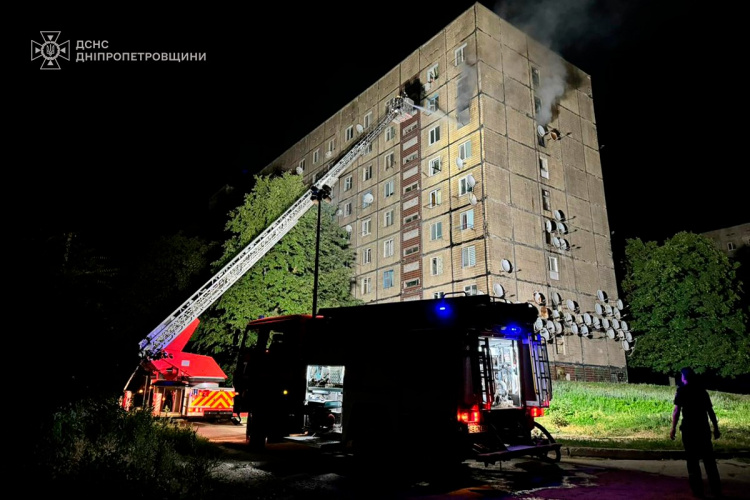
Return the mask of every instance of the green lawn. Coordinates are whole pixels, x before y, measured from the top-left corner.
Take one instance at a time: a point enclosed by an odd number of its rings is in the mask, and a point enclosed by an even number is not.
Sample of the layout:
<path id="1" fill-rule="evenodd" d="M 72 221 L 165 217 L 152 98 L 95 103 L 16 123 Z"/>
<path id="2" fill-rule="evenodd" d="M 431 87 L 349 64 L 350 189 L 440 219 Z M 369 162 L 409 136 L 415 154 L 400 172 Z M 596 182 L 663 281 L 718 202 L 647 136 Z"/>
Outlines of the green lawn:
<path id="1" fill-rule="evenodd" d="M 586 382 L 554 381 L 552 402 L 544 417 L 537 419 L 564 446 L 587 446 L 660 450 L 682 450 L 679 432 L 675 441 L 669 439 L 675 387 L 640 384 L 620 384 Z M 750 451 L 750 395 L 746 395 L 709 391 L 719 423 L 721 439 L 714 441 L 716 452 Z"/>

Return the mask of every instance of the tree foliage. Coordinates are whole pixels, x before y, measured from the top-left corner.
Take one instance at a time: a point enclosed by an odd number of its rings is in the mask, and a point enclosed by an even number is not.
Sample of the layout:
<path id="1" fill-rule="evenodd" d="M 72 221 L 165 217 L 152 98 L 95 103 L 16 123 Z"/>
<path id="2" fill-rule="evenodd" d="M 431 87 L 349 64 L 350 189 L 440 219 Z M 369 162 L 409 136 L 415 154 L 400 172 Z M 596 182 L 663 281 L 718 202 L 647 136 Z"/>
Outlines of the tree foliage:
<path id="1" fill-rule="evenodd" d="M 278 243 L 227 290 L 203 317 L 201 325 L 195 335 L 194 342 L 201 351 L 213 355 L 222 366 L 231 363 L 232 348 L 249 321 L 264 316 L 291 314 L 312 314 L 312 308 L 317 217 L 317 209 L 314 205 Z M 307 190 L 300 176 L 286 173 L 273 177 L 256 177 L 253 189 L 245 198 L 244 204 L 231 212 L 226 228 L 232 235 L 224 244 L 224 255 L 215 264 L 217 271 L 234 257 L 290 207 Z M 354 256 L 349 249 L 348 234 L 335 223 L 335 207 L 322 202 L 320 240 L 318 308 L 353 305 L 359 303 L 350 293 Z"/>
<path id="2" fill-rule="evenodd" d="M 698 373 L 712 372 L 724 377 L 732 377 L 750 372 L 750 343 L 747 336 L 747 316 L 741 305 L 742 284 L 737 278 L 738 263 L 734 263 L 705 236 L 682 231 L 660 246 L 655 242 L 643 242 L 639 239 L 626 240 L 625 253 L 625 278 L 621 284 L 630 308 L 632 330 L 636 336 L 636 344 L 629 359 L 630 366 L 648 368 L 663 374 L 674 373 L 684 366 L 692 366 Z"/>

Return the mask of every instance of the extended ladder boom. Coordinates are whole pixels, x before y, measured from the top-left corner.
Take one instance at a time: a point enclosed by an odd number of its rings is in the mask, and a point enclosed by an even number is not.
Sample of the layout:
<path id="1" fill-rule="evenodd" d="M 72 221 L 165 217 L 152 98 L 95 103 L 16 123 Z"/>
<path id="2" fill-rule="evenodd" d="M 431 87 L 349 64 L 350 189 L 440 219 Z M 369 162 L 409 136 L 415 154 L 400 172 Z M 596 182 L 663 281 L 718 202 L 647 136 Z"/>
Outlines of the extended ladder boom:
<path id="1" fill-rule="evenodd" d="M 194 320 L 207 309 L 279 241 L 313 205 L 312 188 L 304 194 L 274 222 L 252 241 L 236 256 L 144 339 L 139 344 L 141 358 L 158 358 L 166 347 Z M 314 186 L 319 189 L 324 185 L 333 187 L 342 173 L 393 120 L 402 121 L 413 115 L 413 101 L 400 95 L 388 103 L 384 118 L 336 163 Z"/>

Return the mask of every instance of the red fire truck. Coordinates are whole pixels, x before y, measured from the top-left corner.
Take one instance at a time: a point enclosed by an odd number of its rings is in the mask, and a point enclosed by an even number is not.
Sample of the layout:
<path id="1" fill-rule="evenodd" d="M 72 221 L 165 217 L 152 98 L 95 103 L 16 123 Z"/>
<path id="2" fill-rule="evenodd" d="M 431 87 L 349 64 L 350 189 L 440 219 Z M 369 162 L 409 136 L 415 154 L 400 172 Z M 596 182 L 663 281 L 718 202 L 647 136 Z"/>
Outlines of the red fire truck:
<path id="1" fill-rule="evenodd" d="M 545 341 L 533 329 L 539 314 L 532 304 L 513 304 L 482 295 L 323 309 L 314 318 L 307 314 L 265 318 L 249 322 L 234 377 L 236 391 L 235 412 L 248 412 L 247 441 L 251 448 L 263 448 L 267 442 L 289 440 L 353 453 L 355 457 L 376 459 L 387 453 L 390 461 L 395 454 L 409 463 L 450 464 L 470 459 L 490 463 L 525 455 L 556 461 L 560 459 L 560 446 L 534 418 L 543 415 L 552 397 Z"/>

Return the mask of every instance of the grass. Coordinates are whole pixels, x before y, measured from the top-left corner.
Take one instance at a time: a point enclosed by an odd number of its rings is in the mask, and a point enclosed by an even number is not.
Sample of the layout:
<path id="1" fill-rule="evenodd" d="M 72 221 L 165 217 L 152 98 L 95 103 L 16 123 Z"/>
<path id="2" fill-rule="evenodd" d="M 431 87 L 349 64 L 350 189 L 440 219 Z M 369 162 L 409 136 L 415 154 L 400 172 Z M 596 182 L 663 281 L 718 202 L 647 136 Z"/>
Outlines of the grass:
<path id="1" fill-rule="evenodd" d="M 669 439 L 675 387 L 641 384 L 623 384 L 588 382 L 554 381 L 551 406 L 538 421 L 564 446 L 586 446 L 651 450 L 683 450 L 679 433 L 674 441 Z M 750 451 L 750 395 L 746 395 L 709 391 L 719 423 L 721 438 L 713 442 L 716 452 Z"/>

